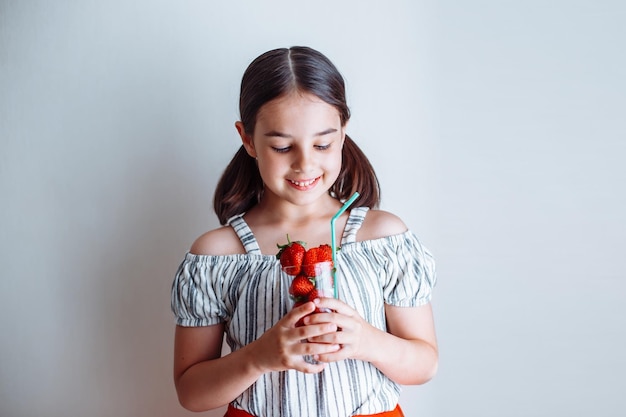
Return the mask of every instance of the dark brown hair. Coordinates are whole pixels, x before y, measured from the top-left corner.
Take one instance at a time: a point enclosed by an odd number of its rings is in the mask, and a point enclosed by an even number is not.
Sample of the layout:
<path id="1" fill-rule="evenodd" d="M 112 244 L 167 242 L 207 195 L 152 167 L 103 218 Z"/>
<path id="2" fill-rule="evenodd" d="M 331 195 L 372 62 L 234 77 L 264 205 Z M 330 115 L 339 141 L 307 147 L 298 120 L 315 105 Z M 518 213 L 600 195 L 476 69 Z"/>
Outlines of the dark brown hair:
<path id="1" fill-rule="evenodd" d="M 346 124 L 350 117 L 350 111 L 347 105 L 345 91 L 345 83 L 340 73 L 328 58 L 316 50 L 306 47 L 291 47 L 271 50 L 256 58 L 247 68 L 242 78 L 239 103 L 241 122 L 246 133 L 253 135 L 258 112 L 265 103 L 295 90 L 312 94 L 338 109 L 342 125 Z M 255 160 L 247 154 L 242 145 L 225 170 L 217 185 L 214 196 L 214 208 L 221 224 L 226 224 L 231 217 L 245 212 L 258 203 L 263 193 L 263 184 Z M 350 137 L 346 135 L 342 153 L 342 168 L 336 181 L 329 191 L 330 195 L 341 201 L 348 200 L 356 190 L 360 194 L 351 207 L 366 206 L 372 208 L 378 207 L 380 200 L 379 182 L 372 166 L 367 157 Z"/>

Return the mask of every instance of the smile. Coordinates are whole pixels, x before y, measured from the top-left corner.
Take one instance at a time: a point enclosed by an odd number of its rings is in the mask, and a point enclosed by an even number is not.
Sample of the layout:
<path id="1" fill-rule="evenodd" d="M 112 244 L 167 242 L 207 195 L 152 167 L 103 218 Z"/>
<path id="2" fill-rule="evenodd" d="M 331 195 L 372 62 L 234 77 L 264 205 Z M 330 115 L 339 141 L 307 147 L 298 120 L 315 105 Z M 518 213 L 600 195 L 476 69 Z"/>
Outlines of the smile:
<path id="1" fill-rule="evenodd" d="M 290 183 L 298 187 L 307 187 L 315 183 L 319 178 L 318 176 L 317 178 L 305 180 L 298 181 L 292 180 L 288 180 Z"/>

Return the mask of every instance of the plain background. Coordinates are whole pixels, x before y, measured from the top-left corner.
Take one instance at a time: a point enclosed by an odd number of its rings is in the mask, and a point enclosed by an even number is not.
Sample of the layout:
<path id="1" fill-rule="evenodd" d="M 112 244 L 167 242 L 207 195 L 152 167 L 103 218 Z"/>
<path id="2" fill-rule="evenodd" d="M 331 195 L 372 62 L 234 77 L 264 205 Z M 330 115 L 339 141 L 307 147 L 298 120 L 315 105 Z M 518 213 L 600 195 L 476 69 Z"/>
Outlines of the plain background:
<path id="1" fill-rule="evenodd" d="M 53 416 L 144 417 L 193 415 L 178 406 L 171 377 L 173 321 L 168 298 L 174 272 L 194 238 L 218 224 L 211 205 L 215 181 L 239 145 L 235 127 L 240 77 L 251 59 L 270 48 L 309 45 L 328 55 L 345 76 L 353 115 L 348 131 L 372 159 L 382 182 L 383 208 L 400 215 L 437 257 L 439 279 L 434 301 L 441 356 L 438 377 L 424 386 L 406 387 L 400 400 L 408 416 L 617 416 L 626 412 L 624 392 L 626 307 L 624 282 L 626 114 L 625 37 L 626 6 L 620 1 L 453 1 L 146 1 L 0 1 L 0 416 L 7 417 Z M 222 416 L 221 409 L 203 415 Z"/>

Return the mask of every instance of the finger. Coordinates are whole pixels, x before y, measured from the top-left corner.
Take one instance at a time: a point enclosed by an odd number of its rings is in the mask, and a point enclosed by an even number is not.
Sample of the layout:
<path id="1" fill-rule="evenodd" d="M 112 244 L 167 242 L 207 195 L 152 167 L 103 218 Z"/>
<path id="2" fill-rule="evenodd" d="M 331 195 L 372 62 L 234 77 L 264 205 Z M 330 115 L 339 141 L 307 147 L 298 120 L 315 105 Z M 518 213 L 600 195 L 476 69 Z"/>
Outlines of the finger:
<path id="1" fill-rule="evenodd" d="M 332 344 L 332 346 L 336 347 L 334 350 L 316 355 L 316 358 L 318 361 L 327 363 L 340 361 L 348 359 L 352 357 L 354 350 L 352 345 L 346 344 Z"/>
<path id="2" fill-rule="evenodd" d="M 315 311 L 315 306 L 313 302 L 308 302 L 296 307 L 295 307 L 290 311 L 283 317 L 284 323 L 289 327 L 296 327 L 296 324 L 305 317 Z"/>
<path id="3" fill-rule="evenodd" d="M 337 332 L 334 333 L 326 334 L 318 336 L 315 336 L 307 338 L 307 342 L 313 343 L 328 344 L 340 345 L 341 344 L 339 339 L 336 334 Z"/>
<path id="4" fill-rule="evenodd" d="M 319 373 L 325 369 L 327 365 L 327 363 L 320 361 L 316 359 L 318 362 L 317 364 L 312 364 L 308 362 L 306 362 L 303 357 L 302 362 L 302 364 L 294 368 L 295 370 L 306 373 L 312 374 Z"/>
<path id="5" fill-rule="evenodd" d="M 353 332 L 337 331 L 308 337 L 306 340 L 310 342 L 317 343 L 342 345 L 349 345 L 353 344 L 357 341 Z"/>
<path id="6" fill-rule="evenodd" d="M 308 356 L 315 357 L 332 353 L 336 352 L 342 347 L 338 344 L 316 343 L 306 342 L 302 342 L 297 350 L 301 356 Z"/>
<path id="7" fill-rule="evenodd" d="M 308 315 L 303 318 L 303 324 L 308 325 L 326 323 L 335 323 L 339 318 L 339 314 L 332 312 L 315 312 Z"/>
<path id="8" fill-rule="evenodd" d="M 350 329 L 354 327 L 355 318 L 338 313 L 315 313 L 307 316 L 303 320 L 303 324 L 308 325 L 320 324 L 325 323 L 331 323 L 335 324 L 338 330 L 343 330 Z"/>
<path id="9" fill-rule="evenodd" d="M 355 310 L 340 300 L 335 298 L 326 297 L 322 297 L 314 300 L 313 301 L 318 309 L 327 309 L 349 316 L 356 314 Z"/>
<path id="10" fill-rule="evenodd" d="M 337 332 L 337 326 L 335 323 L 321 322 L 323 323 L 309 324 L 305 324 L 295 329 L 296 336 L 295 337 L 299 340 L 309 340 L 313 338 L 328 334 L 333 334 Z"/>
<path id="11" fill-rule="evenodd" d="M 316 356 L 316 360 L 323 363 L 328 363 L 342 361 L 350 358 L 349 350 L 342 346 L 340 349 L 333 353 L 321 354 Z"/>

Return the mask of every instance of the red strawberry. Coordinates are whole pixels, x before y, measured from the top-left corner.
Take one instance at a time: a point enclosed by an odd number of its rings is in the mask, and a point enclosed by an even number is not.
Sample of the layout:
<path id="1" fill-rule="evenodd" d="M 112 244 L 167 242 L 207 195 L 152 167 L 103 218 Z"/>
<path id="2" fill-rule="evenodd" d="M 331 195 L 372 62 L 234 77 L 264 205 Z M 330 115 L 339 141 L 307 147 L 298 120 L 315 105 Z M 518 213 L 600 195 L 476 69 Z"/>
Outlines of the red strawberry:
<path id="1" fill-rule="evenodd" d="M 303 273 L 308 276 L 312 277 L 316 276 L 315 268 L 315 264 L 319 262 L 318 257 L 319 259 L 319 254 L 320 250 L 316 247 L 317 248 L 312 248 L 306 251 L 303 260 Z"/>
<path id="2" fill-rule="evenodd" d="M 299 275 L 295 278 L 294 278 L 290 286 L 289 293 L 296 299 L 300 299 L 301 297 L 305 297 L 314 289 L 314 285 L 311 280 L 307 277 L 303 275 Z"/>
<path id="3" fill-rule="evenodd" d="M 279 251 L 276 256 L 286 273 L 290 275 L 295 276 L 300 273 L 301 267 L 306 250 L 304 247 L 304 242 L 297 241 L 291 242 L 288 235 L 287 236 L 288 243 L 285 245 L 277 245 L 280 250 Z"/>
<path id="4" fill-rule="evenodd" d="M 313 301 L 318 298 L 320 298 L 320 294 L 319 294 L 318 290 L 314 289 L 307 294 L 307 300 L 309 301 Z"/>
<path id="5" fill-rule="evenodd" d="M 319 246 L 319 261 L 322 262 L 327 262 L 325 261 L 331 262 L 333 261 L 333 257 L 332 248 L 329 244 L 324 244 Z"/>
<path id="6" fill-rule="evenodd" d="M 323 244 L 318 247 L 312 248 L 306 251 L 304 255 L 303 262 L 303 273 L 308 276 L 312 277 L 316 276 L 315 268 L 314 265 L 318 263 L 327 262 L 332 262 L 332 249 L 328 244 Z"/>

